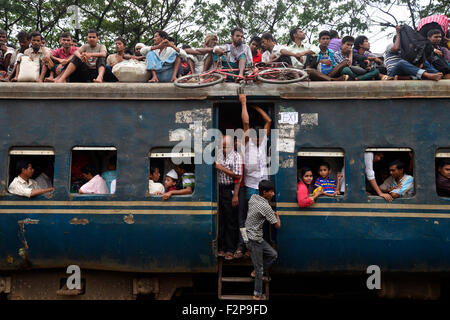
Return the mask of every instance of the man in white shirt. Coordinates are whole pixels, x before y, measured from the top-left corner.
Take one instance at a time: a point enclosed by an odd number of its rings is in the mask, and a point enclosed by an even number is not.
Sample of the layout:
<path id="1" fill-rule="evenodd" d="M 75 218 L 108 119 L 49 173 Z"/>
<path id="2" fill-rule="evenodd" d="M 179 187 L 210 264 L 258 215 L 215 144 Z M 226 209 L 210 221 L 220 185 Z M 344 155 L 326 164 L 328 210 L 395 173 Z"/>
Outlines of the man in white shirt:
<path id="1" fill-rule="evenodd" d="M 261 38 L 261 47 L 265 50 L 262 56 L 262 62 L 265 63 L 279 62 L 283 62 L 290 66 L 292 65 L 291 57 L 302 58 L 301 52 L 295 53 L 289 50 L 286 46 L 277 44 L 273 36 L 269 33 L 264 33 Z"/>
<path id="2" fill-rule="evenodd" d="M 81 171 L 84 179 L 89 181 L 79 188 L 78 193 L 83 194 L 108 194 L 110 193 L 105 180 L 99 175 L 95 169 L 87 165 L 82 168 Z"/>
<path id="3" fill-rule="evenodd" d="M 308 44 L 304 43 L 305 37 L 305 33 L 299 28 L 295 28 L 290 31 L 290 38 L 293 43 L 288 47 L 289 51 L 296 54 L 296 56 L 291 56 L 291 59 L 293 67 L 303 69 L 305 64 L 307 55 L 317 55 L 319 52 L 319 48 L 313 45 Z"/>
<path id="4" fill-rule="evenodd" d="M 364 155 L 365 171 L 366 177 L 370 185 L 377 194 L 382 197 L 387 201 L 390 202 L 393 200 L 392 196 L 388 193 L 383 193 L 379 186 L 378 185 L 375 178 L 375 173 L 373 169 L 373 164 L 379 161 L 381 161 L 384 156 L 385 155 L 381 152 L 365 152 Z"/>
<path id="5" fill-rule="evenodd" d="M 19 174 L 11 183 L 8 189 L 9 193 L 30 198 L 31 197 L 37 196 L 54 190 L 54 187 L 50 188 L 40 189 L 36 181 L 30 178 L 33 176 L 34 170 L 31 163 L 26 160 L 20 160 L 16 165 L 16 169 Z"/>
<path id="6" fill-rule="evenodd" d="M 180 56 L 185 59 L 187 58 L 186 52 L 182 49 L 176 47 L 172 41 L 169 41 L 169 36 L 164 30 L 157 30 L 154 35 L 153 40 L 155 44 L 154 46 L 145 46 L 140 51 L 143 56 L 146 56 L 147 64 L 147 70 L 151 71 L 152 77 L 149 81 L 150 83 L 163 82 L 175 82 L 181 62 Z"/>

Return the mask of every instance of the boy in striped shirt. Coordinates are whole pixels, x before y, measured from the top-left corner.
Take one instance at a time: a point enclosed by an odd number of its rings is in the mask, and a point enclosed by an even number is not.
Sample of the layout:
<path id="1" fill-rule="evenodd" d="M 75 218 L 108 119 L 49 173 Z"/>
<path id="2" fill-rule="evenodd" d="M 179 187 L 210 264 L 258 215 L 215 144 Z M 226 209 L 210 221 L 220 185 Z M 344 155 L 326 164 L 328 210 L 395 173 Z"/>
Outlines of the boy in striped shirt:
<path id="1" fill-rule="evenodd" d="M 320 164 L 319 169 L 319 173 L 320 177 L 317 178 L 314 186 L 315 188 L 322 187 L 324 195 L 333 197 L 334 196 L 341 193 L 339 191 L 340 189 L 340 185 L 342 177 L 342 174 L 338 173 L 338 180 L 337 185 L 335 180 L 328 177 L 331 172 L 330 166 L 328 162 L 324 162 Z"/>

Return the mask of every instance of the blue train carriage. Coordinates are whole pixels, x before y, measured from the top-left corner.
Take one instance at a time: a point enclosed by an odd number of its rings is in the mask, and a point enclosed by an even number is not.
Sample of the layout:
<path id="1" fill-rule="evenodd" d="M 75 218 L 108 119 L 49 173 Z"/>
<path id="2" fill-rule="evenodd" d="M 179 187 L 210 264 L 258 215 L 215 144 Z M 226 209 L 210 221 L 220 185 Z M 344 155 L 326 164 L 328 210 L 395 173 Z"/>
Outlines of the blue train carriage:
<path id="1" fill-rule="evenodd" d="M 0 202 L 0 267 L 4 290 L 10 299 L 32 298 L 59 299 L 74 293 L 64 287 L 67 265 L 80 265 L 84 287 L 75 299 L 133 299 L 139 294 L 153 293 L 156 299 L 170 299 L 176 288 L 193 286 L 192 275 L 218 273 L 216 255 L 217 201 L 215 169 L 201 161 L 195 164 L 196 183 L 194 193 L 188 196 L 175 196 L 167 201 L 148 195 L 149 165 L 157 164 L 167 173 L 171 157 L 195 159 L 194 142 L 177 152 L 171 148 L 210 128 L 238 127 L 240 120 L 234 83 L 192 91 L 167 84 L 152 86 L 144 84 L 76 84 L 52 86 L 33 84 L 1 84 L 0 122 L 5 130 L 1 131 L 0 166 L 1 195 Z M 445 82 L 409 82 L 328 83 L 294 84 L 288 86 L 252 85 L 245 88 L 250 101 L 264 105 L 273 118 L 279 136 L 271 142 L 279 152 L 279 170 L 273 178 L 276 184 L 276 207 L 283 221 L 282 231 L 270 234 L 281 256 L 272 273 L 287 274 L 329 271 L 347 271 L 360 272 L 374 263 L 384 271 L 437 272 L 449 270 L 447 235 L 450 202 L 436 195 L 434 183 L 435 157 L 448 155 L 449 107 L 450 85 Z M 395 200 L 392 204 L 386 204 L 383 199 L 366 195 L 363 154 L 371 151 L 382 150 L 393 155 L 413 154 L 415 193 L 412 198 Z M 325 160 L 332 162 L 334 171 L 345 168 L 345 193 L 335 198 L 320 199 L 312 208 L 300 209 L 296 203 L 297 170 L 301 164 Z M 53 165 L 54 194 L 28 199 L 8 194 L 7 187 L 14 176 L 14 164 L 23 157 L 36 157 Z M 74 159 L 83 155 L 106 167 L 105 156 L 116 157 L 117 179 L 116 193 L 111 195 L 79 195 L 74 192 Z M 187 132 L 192 133 L 187 139 L 182 137 Z"/>

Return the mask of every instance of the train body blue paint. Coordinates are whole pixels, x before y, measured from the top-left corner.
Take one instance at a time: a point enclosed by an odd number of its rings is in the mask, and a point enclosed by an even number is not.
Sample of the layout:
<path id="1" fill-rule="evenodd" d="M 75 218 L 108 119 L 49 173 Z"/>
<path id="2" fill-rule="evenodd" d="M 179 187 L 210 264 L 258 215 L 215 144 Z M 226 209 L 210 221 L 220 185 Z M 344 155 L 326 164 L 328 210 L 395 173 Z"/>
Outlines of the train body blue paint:
<path id="1" fill-rule="evenodd" d="M 202 121 L 203 129 L 219 127 L 219 110 L 237 103 L 235 87 L 229 83 L 223 90 L 212 88 L 194 92 L 162 86 L 159 90 L 100 86 L 91 89 L 82 85 L 68 92 L 60 88 L 45 92 L 18 87 L 16 94 L 0 92 L 0 177 L 1 185 L 0 208 L 0 271 L 11 272 L 27 267 L 32 269 L 61 268 L 76 264 L 88 269 L 159 273 L 215 273 L 218 268 L 215 243 L 217 232 L 217 207 L 216 172 L 212 165 L 202 163 L 195 166 L 196 184 L 194 195 L 173 197 L 168 201 L 147 195 L 149 152 L 155 148 L 172 147 L 178 142 L 170 140 L 171 132 L 179 128 L 189 129 L 195 121 Z M 351 84 L 340 84 L 338 88 L 323 84 L 331 92 L 324 94 L 307 92 L 308 88 L 285 89 L 262 86 L 245 88 L 249 101 L 268 105 L 275 120 L 273 127 L 279 130 L 286 147 L 280 148 L 280 170 L 272 177 L 276 186 L 276 208 L 282 219 L 282 228 L 271 235 L 279 253 L 279 260 L 273 273 L 290 273 L 332 271 L 360 271 L 373 264 L 390 271 L 431 272 L 450 271 L 450 199 L 437 196 L 435 186 L 435 158 L 438 150 L 450 148 L 450 85 L 433 84 L 434 91 L 412 82 L 407 88 L 398 86 L 394 93 L 375 88 L 379 83 L 367 84 L 361 90 L 379 92 L 368 99 L 366 94 L 351 93 Z M 296 196 L 298 152 L 303 149 L 340 149 L 345 155 L 346 191 L 342 197 L 321 199 L 310 208 L 298 208 Z M 414 153 L 415 196 L 397 200 L 390 204 L 380 198 L 367 195 L 365 191 L 364 154 L 367 148 L 411 148 Z M 7 193 L 9 152 L 14 147 L 51 147 L 54 151 L 55 161 L 54 182 L 55 190 L 52 195 L 26 199 Z M 70 194 L 71 149 L 77 146 L 111 146 L 117 149 L 117 190 L 115 194 L 98 196 Z M 282 112 L 298 112 L 297 124 L 284 124 L 279 121 Z"/>

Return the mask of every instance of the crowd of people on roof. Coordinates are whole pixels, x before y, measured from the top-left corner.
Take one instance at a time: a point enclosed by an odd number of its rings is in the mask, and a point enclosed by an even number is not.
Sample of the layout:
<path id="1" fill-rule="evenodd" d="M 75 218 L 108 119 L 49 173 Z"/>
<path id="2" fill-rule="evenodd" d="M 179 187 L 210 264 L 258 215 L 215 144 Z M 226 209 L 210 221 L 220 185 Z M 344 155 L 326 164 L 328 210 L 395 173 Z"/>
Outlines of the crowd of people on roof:
<path id="1" fill-rule="evenodd" d="M 220 45 L 218 36 L 214 33 L 207 35 L 201 48 L 193 48 L 186 43 L 177 48 L 172 37 L 163 30 L 156 31 L 153 36 L 153 45 L 136 44 L 133 53 L 127 48 L 127 41 L 119 36 L 115 41 L 115 52 L 108 55 L 107 48 L 99 42 L 97 30 L 88 30 L 85 44 L 81 45 L 75 41 L 69 32 L 62 32 L 59 38 L 60 48 L 52 50 L 46 46 L 46 41 L 38 30 L 31 33 L 22 31 L 16 36 L 20 47 L 16 49 L 8 42 L 7 33 L 0 29 L 0 81 L 73 82 L 115 82 L 119 81 L 134 82 L 172 82 L 184 75 L 201 73 L 216 67 L 220 61 L 223 68 L 237 69 L 236 74 L 243 76 L 246 68 L 252 68 L 261 63 L 269 65 L 276 62 L 292 67 L 306 70 L 310 79 L 314 81 L 381 80 L 429 79 L 433 80 L 450 79 L 449 19 L 444 15 L 434 15 L 419 20 L 417 31 L 407 26 L 396 26 L 396 36 L 383 54 L 371 53 L 369 39 L 362 35 L 355 37 L 348 35 L 341 37 L 333 30 L 320 32 L 318 38 L 318 46 L 306 43 L 305 31 L 300 28 L 294 28 L 289 32 L 290 40 L 288 45 L 281 44 L 269 33 L 252 37 L 247 45 L 244 41 L 244 31 L 238 27 L 231 30 L 231 41 Z"/>

